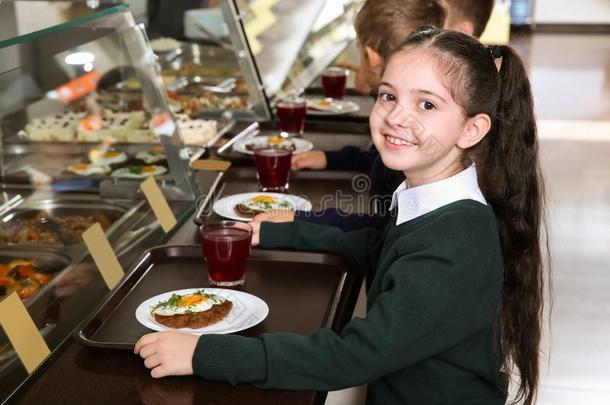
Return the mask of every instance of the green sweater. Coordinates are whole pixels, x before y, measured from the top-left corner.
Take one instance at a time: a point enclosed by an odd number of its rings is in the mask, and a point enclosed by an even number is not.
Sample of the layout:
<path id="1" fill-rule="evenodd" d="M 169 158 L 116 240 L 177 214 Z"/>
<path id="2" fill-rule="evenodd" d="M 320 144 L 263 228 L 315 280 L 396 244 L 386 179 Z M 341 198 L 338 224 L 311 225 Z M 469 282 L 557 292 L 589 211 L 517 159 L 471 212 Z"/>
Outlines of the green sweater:
<path id="1" fill-rule="evenodd" d="M 397 226 L 390 223 L 383 234 L 370 229 L 346 233 L 338 229 L 299 221 L 281 224 L 263 223 L 261 230 L 261 247 L 331 252 L 348 258 L 353 270 L 364 273 L 367 281 L 368 313 L 365 319 L 354 318 L 339 334 L 325 327 L 307 336 L 283 333 L 266 334 L 254 339 L 234 335 L 202 335 L 193 356 L 194 374 L 213 380 L 228 381 L 233 384 L 252 383 L 264 388 L 334 390 L 368 383 L 367 404 L 504 404 L 507 381 L 499 370 L 501 361 L 498 342 L 494 333 L 494 325 L 501 292 L 502 263 L 497 224 L 491 208 L 472 200 L 461 200 Z"/>

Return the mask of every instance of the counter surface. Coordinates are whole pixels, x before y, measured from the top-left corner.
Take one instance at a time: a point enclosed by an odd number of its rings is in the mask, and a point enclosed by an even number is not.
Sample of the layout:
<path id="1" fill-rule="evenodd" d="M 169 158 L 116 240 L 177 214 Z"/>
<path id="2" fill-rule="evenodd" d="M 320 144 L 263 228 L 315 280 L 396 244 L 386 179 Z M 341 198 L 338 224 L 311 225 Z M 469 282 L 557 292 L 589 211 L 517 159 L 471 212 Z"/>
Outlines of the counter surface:
<path id="1" fill-rule="evenodd" d="M 216 383 L 193 377 L 168 378 L 157 380 L 151 378 L 141 359 L 129 352 L 88 347 L 70 337 L 42 366 L 11 399 L 11 403 L 29 404 L 34 403 L 57 404 L 86 403 L 90 404 L 105 403 L 185 404 L 202 403 L 227 404 L 322 404 L 326 394 L 312 391 L 296 391 L 262 390 L 250 385 L 234 387 L 226 383 Z M 317 311 L 324 312 L 315 314 L 316 325 L 309 323 L 306 329 L 295 327 L 294 320 L 278 327 L 283 330 L 307 333 L 325 325 L 328 319 L 332 319 L 332 327 L 337 331 L 350 319 L 363 279 L 348 272 L 347 277 L 332 286 L 340 297 L 339 302 L 317 305 Z M 309 196 L 316 209 L 320 206 L 314 201 L 324 201 L 323 196 L 341 187 L 347 193 L 353 192 L 349 186 L 352 177 L 345 173 L 330 174 L 321 171 L 319 174 L 297 174 L 291 183 L 291 191 Z M 257 189 L 253 168 L 234 168 L 227 173 L 222 195 Z M 197 226 L 190 219 L 174 233 L 167 244 L 178 245 L 198 243 L 199 239 Z M 270 288 L 282 288 L 272 294 L 285 297 L 285 301 L 290 302 L 291 294 L 287 293 L 292 287 L 296 292 L 300 288 L 299 277 L 293 277 L 291 283 L 271 283 Z M 201 183 L 210 185 L 216 175 L 212 172 L 205 172 L 199 175 Z M 295 319 L 308 316 L 298 311 L 308 311 L 307 306 L 300 308 L 294 307 Z M 219 219 L 210 213 L 207 220 Z M 316 278 L 309 283 L 314 287 Z M 327 289 L 332 284 L 325 283 Z M 274 311 L 273 303 L 270 310 Z"/>

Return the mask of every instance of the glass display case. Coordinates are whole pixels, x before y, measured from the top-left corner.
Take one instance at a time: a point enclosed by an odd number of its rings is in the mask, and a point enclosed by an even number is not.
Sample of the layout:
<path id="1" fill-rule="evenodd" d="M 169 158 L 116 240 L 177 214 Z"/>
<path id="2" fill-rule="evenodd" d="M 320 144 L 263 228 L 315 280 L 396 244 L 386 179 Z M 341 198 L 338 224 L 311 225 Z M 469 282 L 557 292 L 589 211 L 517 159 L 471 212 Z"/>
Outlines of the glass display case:
<path id="1" fill-rule="evenodd" d="M 330 1 L 326 0 L 226 0 L 220 2 L 218 8 L 176 10 L 167 4 L 163 10 L 149 9 L 149 31 L 153 48 L 157 52 L 171 97 L 181 101 L 187 110 L 209 116 L 227 111 L 240 120 L 266 121 L 270 119 L 275 98 L 302 92 L 355 40 L 354 20 L 362 0 L 350 0 Z M 215 89 L 211 93 L 205 87 Z"/>
<path id="2" fill-rule="evenodd" d="M 180 226 L 189 217 L 201 192 L 189 162 L 204 152 L 206 146 L 220 135 L 229 122 L 221 118 L 210 120 L 185 112 L 168 97 L 157 61 L 143 27 L 135 23 L 128 5 L 102 6 L 94 10 L 64 2 L 19 1 L 0 2 L 0 16 L 13 15 L 13 33 L 3 24 L 0 40 L 0 301 L 13 292 L 18 294 L 52 352 L 70 335 L 74 329 L 102 300 L 109 290 L 83 242 L 82 235 L 92 224 L 100 223 L 125 272 L 145 249 L 163 243 L 167 238 L 140 189 L 141 182 L 153 175 Z M 0 401 L 4 399 L 28 378 L 4 332 L 0 328 Z"/>
<path id="3" fill-rule="evenodd" d="M 157 7 L 148 9 L 149 17 L 148 26 L 153 50 L 157 55 L 172 106 L 192 116 L 209 117 L 227 116 L 244 121 L 263 121 L 271 119 L 267 98 L 243 29 L 243 23 L 231 1 L 223 1 L 220 8 L 202 9 L 187 9 L 188 4 L 173 4 L 158 2 Z"/>
<path id="4" fill-rule="evenodd" d="M 267 95 L 270 99 L 302 93 L 356 38 L 353 26 L 356 14 L 362 2 L 358 0 L 343 0 L 337 1 L 319 0 L 303 2 L 296 0 L 236 0 L 237 11 L 243 18 L 245 32 L 263 81 Z"/>

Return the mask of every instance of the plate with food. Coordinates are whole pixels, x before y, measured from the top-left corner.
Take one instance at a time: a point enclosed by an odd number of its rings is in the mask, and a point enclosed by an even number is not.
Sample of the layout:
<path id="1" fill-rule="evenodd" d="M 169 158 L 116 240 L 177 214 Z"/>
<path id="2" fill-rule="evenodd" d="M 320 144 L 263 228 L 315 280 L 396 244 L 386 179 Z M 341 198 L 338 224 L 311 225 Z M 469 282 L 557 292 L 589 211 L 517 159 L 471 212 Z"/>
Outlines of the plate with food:
<path id="1" fill-rule="evenodd" d="M 146 327 L 156 331 L 178 331 L 193 334 L 229 334 L 250 328 L 262 322 L 267 316 L 269 312 L 268 305 L 261 299 L 253 295 L 239 291 L 226 289 L 208 288 L 193 288 L 167 292 L 151 298 L 141 303 L 135 311 L 136 320 Z"/>
<path id="2" fill-rule="evenodd" d="M 98 165 L 90 163 L 78 163 L 68 166 L 67 169 L 68 171 L 79 176 L 101 176 L 105 175 L 110 172 L 111 168 L 105 165 Z"/>
<path id="3" fill-rule="evenodd" d="M 130 166 L 118 169 L 112 172 L 111 176 L 117 178 L 122 178 L 141 179 L 145 178 L 149 176 L 157 176 L 165 173 L 168 169 L 163 166 L 155 165 L 147 165 L 145 166 Z"/>
<path id="4" fill-rule="evenodd" d="M 350 101 L 324 98 L 307 99 L 308 114 L 319 115 L 333 115 L 354 113 L 359 111 L 360 107 L 357 103 Z"/>
<path id="5" fill-rule="evenodd" d="M 279 146 L 293 149 L 293 155 L 312 150 L 314 146 L 310 141 L 298 138 L 289 138 L 278 136 L 258 136 L 252 138 L 241 140 L 234 145 L 234 150 L 241 153 L 252 155 L 254 154 L 254 149 L 261 146 Z"/>
<path id="6" fill-rule="evenodd" d="M 295 195 L 275 193 L 246 193 L 228 196 L 216 201 L 212 207 L 215 213 L 226 218 L 241 221 L 251 221 L 256 215 L 274 210 L 303 211 L 311 211 L 312 207 L 311 203 L 304 198 Z"/>
<path id="7" fill-rule="evenodd" d="M 144 162 L 149 165 L 162 161 L 166 159 L 165 150 L 160 146 L 149 149 L 141 151 L 136 154 L 135 158 Z"/>
<path id="8" fill-rule="evenodd" d="M 90 159 L 92 163 L 98 166 L 108 166 L 125 162 L 128 158 L 127 154 L 121 151 L 114 150 L 102 151 L 96 150 L 92 150 L 89 154 Z"/>

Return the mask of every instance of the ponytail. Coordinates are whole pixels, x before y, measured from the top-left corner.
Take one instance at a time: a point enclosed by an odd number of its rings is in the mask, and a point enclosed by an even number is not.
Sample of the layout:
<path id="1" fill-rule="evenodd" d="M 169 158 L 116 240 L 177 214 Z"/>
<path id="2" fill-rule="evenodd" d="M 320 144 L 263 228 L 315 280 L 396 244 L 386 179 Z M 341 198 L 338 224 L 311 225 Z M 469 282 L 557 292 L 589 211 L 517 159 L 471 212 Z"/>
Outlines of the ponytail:
<path id="1" fill-rule="evenodd" d="M 544 210 L 544 185 L 538 158 L 539 151 L 531 87 L 521 60 L 514 50 L 507 46 L 488 48 L 472 37 L 453 31 L 445 31 L 432 28 L 422 28 L 412 33 L 403 45 L 392 53 L 412 48 L 425 49 L 436 57 L 442 74 L 454 99 L 460 104 L 466 117 L 473 117 L 483 112 L 492 119 L 492 130 L 476 145 L 465 152 L 466 157 L 476 163 L 480 188 L 494 211 L 497 220 L 503 257 L 503 286 L 496 327 L 502 350 L 502 370 L 512 377 L 518 372 L 518 387 L 514 401 L 529 405 L 535 402 L 539 377 L 539 355 L 544 304 L 545 278 L 541 244 L 542 229 L 545 225 Z M 498 72 L 495 62 L 501 57 L 501 66 Z M 545 233 L 547 258 L 548 260 L 548 233 Z"/>
<path id="2" fill-rule="evenodd" d="M 540 242 L 543 223 L 544 187 L 538 159 L 539 150 L 531 89 L 524 67 L 518 55 L 509 47 L 503 46 L 499 48 L 501 56 L 499 101 L 491 133 L 486 136 L 484 141 L 473 150 L 473 157 L 479 168 L 479 179 L 482 192 L 493 208 L 497 219 L 502 247 L 504 268 L 504 280 L 498 319 L 505 371 L 512 375 L 512 365 L 516 366 L 520 377 L 520 381 L 515 402 L 522 401 L 526 404 L 534 404 L 539 376 L 539 352 L 544 303 L 544 271 Z"/>

